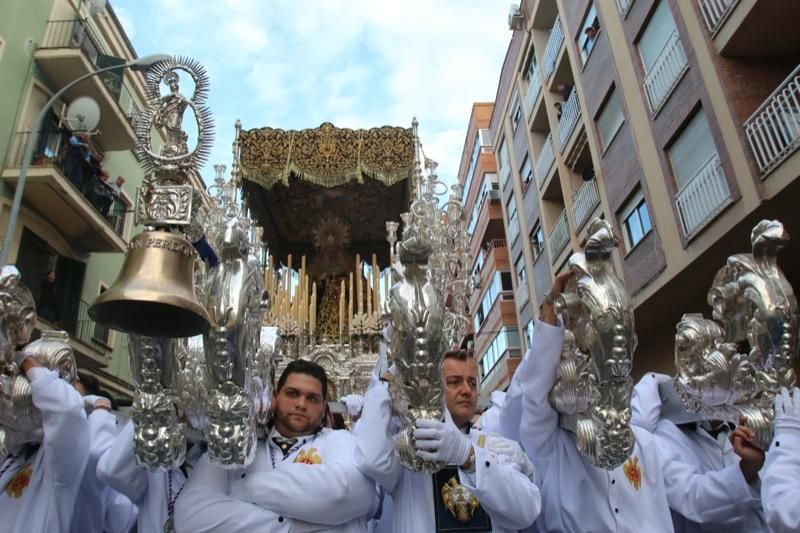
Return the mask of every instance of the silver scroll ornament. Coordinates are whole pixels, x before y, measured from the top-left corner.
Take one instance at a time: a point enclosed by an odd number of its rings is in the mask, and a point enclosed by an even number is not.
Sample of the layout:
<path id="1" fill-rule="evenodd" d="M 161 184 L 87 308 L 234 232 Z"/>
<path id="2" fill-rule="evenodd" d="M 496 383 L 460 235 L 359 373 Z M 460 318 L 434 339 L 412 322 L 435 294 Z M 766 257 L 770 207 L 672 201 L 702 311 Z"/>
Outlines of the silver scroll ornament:
<path id="1" fill-rule="evenodd" d="M 185 458 L 186 446 L 185 433 L 186 427 L 175 390 L 180 370 L 178 352 L 181 340 L 161 337 L 156 338 L 129 334 L 130 367 L 135 389 L 131 413 L 134 426 L 134 437 L 133 450 L 137 462 L 152 471 L 168 471 L 180 467 Z"/>
<path id="2" fill-rule="evenodd" d="M 573 254 L 569 260 L 569 268 L 577 274 L 569 283 L 565 291 L 556 298 L 556 308 L 561 313 L 567 328 L 558 369 L 558 377 L 549 395 L 550 402 L 560 414 L 560 425 L 575 435 L 577 449 L 595 467 L 611 470 L 622 464 L 632 453 L 635 441 L 630 425 L 631 410 L 630 406 L 633 384 L 630 374 L 632 358 L 637 342 L 634 327 L 633 306 L 622 282 L 613 272 L 612 253 L 618 245 L 618 239 L 607 221 L 595 218 L 588 226 L 588 239 L 583 253 Z"/>
<path id="3" fill-rule="evenodd" d="M 423 178 L 418 157 L 415 157 L 414 181 L 415 197 L 409 212 L 401 215 L 404 225 L 401 240 L 397 242 L 398 223 L 386 222 L 394 282 L 390 290 L 388 306 L 392 321 L 391 354 L 396 370 L 391 386 L 394 408 L 406 424 L 395 438 L 396 455 L 405 467 L 418 472 L 436 472 L 445 465 L 420 459 L 416 453 L 413 431 L 417 418 L 443 420 L 444 402 L 442 392 L 441 365 L 446 351 L 454 339 L 462 333 L 466 325 L 466 302 L 472 287 L 468 275 L 470 262 L 466 251 L 468 239 L 465 228 L 460 189 L 457 185 L 447 203 L 439 205 L 439 197 L 446 189 L 436 176 L 436 162 L 426 159 L 427 176 Z M 417 156 L 420 152 L 416 119 L 413 124 Z M 453 305 L 445 307 L 445 301 Z"/>
<path id="4" fill-rule="evenodd" d="M 208 424 L 205 433 L 208 442 L 210 459 L 224 468 L 239 468 L 250 464 L 255 454 L 260 406 L 267 377 L 259 375 L 259 370 L 266 367 L 259 358 L 261 339 L 262 303 L 264 299 L 263 276 L 257 255 L 260 244 L 254 245 L 250 240 L 253 235 L 260 236 L 260 232 L 251 232 L 249 219 L 241 217 L 235 202 L 235 181 L 230 188 L 222 188 L 218 209 L 211 215 L 216 218 L 210 232 L 219 256 L 219 263 L 209 271 L 206 287 L 206 309 L 209 313 L 211 327 L 204 335 L 207 375 L 209 390 L 205 405 Z"/>
<path id="5" fill-rule="evenodd" d="M 724 420 L 737 423 L 740 415 L 746 417 L 748 426 L 755 430 L 757 443 L 766 448 L 772 439 L 774 415 L 774 397 L 781 387 L 795 386 L 794 364 L 798 354 L 798 314 L 797 301 L 791 286 L 777 264 L 777 253 L 788 244 L 789 235 L 779 221 L 763 220 L 756 225 L 751 233 L 752 254 L 733 254 L 716 274 L 707 299 L 713 310 L 713 321 L 698 315 L 685 315 L 678 325 L 675 341 L 675 359 L 677 370 L 674 386 L 688 411 L 699 413 L 707 420 Z M 749 345 L 749 351 L 739 353 L 741 345 Z"/>

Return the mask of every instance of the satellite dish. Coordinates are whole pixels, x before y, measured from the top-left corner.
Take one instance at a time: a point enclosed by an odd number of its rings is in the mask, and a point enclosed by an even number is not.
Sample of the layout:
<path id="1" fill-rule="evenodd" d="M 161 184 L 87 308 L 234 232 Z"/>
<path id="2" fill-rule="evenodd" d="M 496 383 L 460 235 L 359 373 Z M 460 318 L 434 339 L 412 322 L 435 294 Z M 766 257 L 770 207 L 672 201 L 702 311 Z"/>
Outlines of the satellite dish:
<path id="1" fill-rule="evenodd" d="M 100 117 L 100 108 L 96 101 L 85 95 L 74 100 L 69 106 L 64 117 L 64 120 L 71 131 L 92 131 L 97 127 Z"/>
<path id="2" fill-rule="evenodd" d="M 103 11 L 106 6 L 107 0 L 89 0 L 88 4 L 88 8 L 90 15 L 96 15 Z"/>

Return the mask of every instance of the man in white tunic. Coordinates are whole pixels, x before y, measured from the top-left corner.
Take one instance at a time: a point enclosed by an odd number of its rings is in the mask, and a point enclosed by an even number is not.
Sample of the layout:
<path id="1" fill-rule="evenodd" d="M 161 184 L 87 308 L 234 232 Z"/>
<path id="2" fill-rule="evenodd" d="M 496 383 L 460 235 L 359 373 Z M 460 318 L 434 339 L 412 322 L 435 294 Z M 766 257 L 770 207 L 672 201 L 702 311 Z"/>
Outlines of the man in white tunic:
<path id="1" fill-rule="evenodd" d="M 795 387 L 791 396 L 785 388 L 775 398 L 775 434 L 767 455 L 765 468 L 761 471 L 762 485 L 762 498 L 767 522 L 774 533 L 800 532 L 800 468 L 800 389 Z"/>
<path id="2" fill-rule="evenodd" d="M 520 433 L 523 448 L 534 461 L 542 493 L 543 509 L 537 523 L 538 530 L 552 532 L 673 532 L 670 507 L 697 522 L 720 521 L 738 512 L 738 506 L 731 504 L 732 498 L 724 476 L 715 471 L 703 477 L 677 460 L 675 453 L 663 446 L 648 432 L 634 426 L 635 445 L 632 454 L 624 464 L 610 471 L 592 466 L 578 450 L 573 435 L 559 426 L 559 414 L 549 402 L 548 395 L 556 381 L 564 330 L 557 320 L 552 301 L 563 289 L 572 273 L 565 273 L 557 277 L 534 327 L 531 352 L 525 356 L 531 360 L 518 368 L 515 375 L 523 394 Z"/>
<path id="3" fill-rule="evenodd" d="M 176 530 L 196 533 L 218 531 L 228 533 L 251 531 L 294 531 L 362 532 L 366 530 L 366 518 L 375 497 L 375 484 L 359 472 L 352 461 L 356 438 L 348 431 L 322 428 L 327 393 L 327 378 L 323 368 L 309 361 L 297 360 L 289 364 L 278 382 L 272 404 L 274 415 L 266 440 L 259 440 L 255 458 L 247 468 L 227 470 L 212 464 L 205 455 L 195 468 L 177 502 L 175 522 Z"/>
<path id="4" fill-rule="evenodd" d="M 445 529 L 449 531 L 512 531 L 528 527 L 536 518 L 540 509 L 540 497 L 538 489 L 532 481 L 532 466 L 516 443 L 495 435 L 489 435 L 469 426 L 477 405 L 477 366 L 474 358 L 463 353 L 449 353 L 443 363 L 442 369 L 448 415 L 445 421 L 418 420 L 414 432 L 418 457 L 451 465 L 434 475 L 414 472 L 403 467 L 395 454 L 391 426 L 391 399 L 386 383 L 379 384 L 367 391 L 360 426 L 372 430 L 358 432 L 357 464 L 361 470 L 379 483 L 393 498 L 393 531 L 397 533 L 433 532 Z"/>
<path id="5" fill-rule="evenodd" d="M 193 445 L 186 454 L 186 459 L 182 467 L 166 472 L 151 472 L 145 467 L 138 464 L 134 454 L 133 446 L 135 428 L 130 420 L 115 438 L 113 443 L 103 455 L 97 464 L 97 476 L 99 480 L 128 498 L 138 507 L 137 529 L 139 533 L 161 532 L 174 512 L 175 501 L 186 483 L 186 475 L 199 457 L 199 444 Z"/>
<path id="6" fill-rule="evenodd" d="M 0 528 L 5 533 L 46 533 L 68 531 L 71 521 L 82 476 L 87 463 L 90 443 L 88 425 L 82 398 L 68 382 L 60 378 L 58 372 L 45 368 L 25 349 L 17 355 L 17 364 L 31 381 L 32 401 L 41 414 L 43 435 L 41 444 L 37 446 L 27 445 L 11 452 L 0 467 Z"/>
<path id="7" fill-rule="evenodd" d="M 680 461 L 698 474 L 720 472 L 720 482 L 728 486 L 732 505 L 738 505 L 738 511 L 719 522 L 697 523 L 674 511 L 672 515 L 675 531 L 683 533 L 696 532 L 742 533 L 749 532 L 767 531 L 757 484 L 759 471 L 764 462 L 764 452 L 752 447 L 734 446 L 730 438 L 729 426 L 721 422 L 700 421 L 678 425 L 662 416 L 662 394 L 660 388 L 669 392 L 672 387 L 670 376 L 648 372 L 636 385 L 631 403 L 632 407 L 631 424 L 651 433 L 676 454 Z M 667 400 L 681 409 L 682 403 L 677 393 L 672 392 Z"/>

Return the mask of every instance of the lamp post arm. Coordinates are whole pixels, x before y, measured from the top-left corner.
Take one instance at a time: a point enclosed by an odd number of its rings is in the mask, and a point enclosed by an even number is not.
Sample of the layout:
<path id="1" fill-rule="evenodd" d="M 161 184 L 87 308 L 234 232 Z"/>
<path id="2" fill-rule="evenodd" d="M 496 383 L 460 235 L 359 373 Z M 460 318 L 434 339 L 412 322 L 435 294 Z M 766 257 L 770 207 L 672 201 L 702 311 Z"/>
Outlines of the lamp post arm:
<path id="1" fill-rule="evenodd" d="M 35 120 L 26 142 L 18 180 L 14 196 L 4 243 L 0 253 L 0 266 L 5 266 L 9 249 L 13 240 L 17 222 L 28 171 L 34 148 L 39 136 L 39 131 L 46 116 L 55 102 L 68 90 L 87 79 L 108 71 L 127 68 L 140 62 L 136 60 L 122 65 L 116 65 L 102 68 L 84 75 L 74 80 L 55 93 L 45 104 Z"/>

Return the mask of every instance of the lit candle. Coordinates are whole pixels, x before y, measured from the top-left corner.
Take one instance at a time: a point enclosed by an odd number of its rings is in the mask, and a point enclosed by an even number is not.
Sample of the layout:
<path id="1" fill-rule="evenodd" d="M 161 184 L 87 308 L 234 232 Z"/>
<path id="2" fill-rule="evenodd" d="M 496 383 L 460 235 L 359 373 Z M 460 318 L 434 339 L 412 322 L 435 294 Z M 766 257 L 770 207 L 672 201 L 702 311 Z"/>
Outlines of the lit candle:
<path id="1" fill-rule="evenodd" d="M 356 290 L 357 298 L 357 308 L 358 314 L 363 313 L 363 297 L 362 276 L 360 255 L 357 254 L 356 259 L 356 270 L 355 274 L 357 278 L 357 292 Z"/>
<path id="2" fill-rule="evenodd" d="M 376 254 L 372 254 L 372 271 L 373 279 L 372 283 L 373 287 L 373 291 L 371 295 L 374 300 L 373 305 L 375 313 L 380 313 L 380 275 L 378 266 L 377 262 L 377 258 Z"/>
<path id="3" fill-rule="evenodd" d="M 345 280 L 341 280 L 339 296 L 339 313 L 338 330 L 340 337 L 343 330 L 344 319 L 345 301 Z"/>
<path id="4" fill-rule="evenodd" d="M 367 298 L 366 297 L 367 303 L 367 314 L 370 315 L 372 314 L 372 309 L 373 299 L 371 296 L 371 290 L 369 277 L 367 277 L 365 282 L 365 286 Z"/>
<path id="5" fill-rule="evenodd" d="M 353 286 L 354 282 L 353 273 L 350 273 L 349 279 L 348 300 L 348 330 L 350 327 L 352 322 L 353 312 L 354 307 L 353 304 L 353 294 L 354 290 Z"/>
<path id="6" fill-rule="evenodd" d="M 317 300 L 316 293 L 316 282 L 314 282 L 312 286 L 311 301 L 310 330 L 312 334 L 315 330 L 316 324 L 316 304 Z"/>

